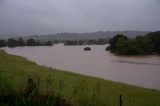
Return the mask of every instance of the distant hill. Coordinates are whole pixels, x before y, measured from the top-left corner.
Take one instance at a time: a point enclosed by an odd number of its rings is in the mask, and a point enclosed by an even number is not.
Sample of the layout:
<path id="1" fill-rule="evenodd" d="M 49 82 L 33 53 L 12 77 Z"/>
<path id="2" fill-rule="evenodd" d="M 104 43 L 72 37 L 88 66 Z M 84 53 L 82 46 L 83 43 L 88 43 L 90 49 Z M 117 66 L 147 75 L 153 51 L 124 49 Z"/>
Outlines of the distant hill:
<path id="1" fill-rule="evenodd" d="M 0 34 L 0 39 L 6 39 L 15 37 L 19 37 L 18 36 L 10 34 Z"/>
<path id="2" fill-rule="evenodd" d="M 132 38 L 133 37 L 137 36 L 138 35 L 144 35 L 148 33 L 150 31 L 105 31 L 107 32 L 103 31 L 97 31 L 99 32 L 83 33 L 59 33 L 55 34 L 41 35 L 23 36 L 25 37 L 22 37 L 26 40 L 32 38 L 36 40 L 83 40 L 94 39 L 96 40 L 102 38 L 111 38 L 116 35 L 118 34 L 122 34 Z M 12 37 L 15 38 L 19 38 L 14 36 L 16 35 L 0 35 L 0 39 L 5 38 L 5 39 L 8 38 Z"/>
<path id="3" fill-rule="evenodd" d="M 87 39 L 85 40 L 90 39 L 97 39 L 95 40 L 102 38 L 111 38 L 116 35 L 118 34 L 122 34 L 127 36 L 130 37 L 134 37 L 138 35 L 144 35 L 148 33 L 147 31 L 108 31 L 104 32 L 102 31 L 98 31 L 100 32 L 85 33 L 59 33 L 55 34 L 43 35 L 36 35 L 24 37 L 24 39 L 28 39 L 32 38 L 38 40 L 82 40 Z"/>

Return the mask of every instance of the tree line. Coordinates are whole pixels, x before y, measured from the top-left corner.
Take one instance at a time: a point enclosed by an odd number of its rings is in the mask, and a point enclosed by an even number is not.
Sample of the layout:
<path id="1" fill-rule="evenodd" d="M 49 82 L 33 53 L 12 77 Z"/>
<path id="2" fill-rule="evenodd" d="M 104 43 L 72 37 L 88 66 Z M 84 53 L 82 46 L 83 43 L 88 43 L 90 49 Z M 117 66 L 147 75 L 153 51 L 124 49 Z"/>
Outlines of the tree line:
<path id="1" fill-rule="evenodd" d="M 68 40 L 64 42 L 64 45 L 102 45 L 107 44 L 109 40 L 107 39 L 102 39 L 94 40 L 96 39 L 92 39 L 90 40 Z"/>
<path id="2" fill-rule="evenodd" d="M 158 32 L 153 32 L 149 33 L 144 36 L 137 36 L 134 38 L 129 38 L 124 35 L 120 34 L 117 35 L 111 39 L 110 39 L 109 43 L 110 45 L 105 49 L 111 51 L 113 53 L 121 55 L 143 55 L 156 54 L 160 54 L 160 31 L 156 31 Z"/>
<path id="3" fill-rule="evenodd" d="M 26 40 L 26 41 L 21 38 L 17 39 L 18 40 L 14 39 L 10 38 L 11 39 L 5 40 L 0 39 L 0 47 L 8 47 L 6 46 L 11 47 L 26 46 L 52 46 L 53 45 L 52 41 L 44 41 L 46 42 L 41 41 L 37 41 L 33 39 L 30 39 Z"/>

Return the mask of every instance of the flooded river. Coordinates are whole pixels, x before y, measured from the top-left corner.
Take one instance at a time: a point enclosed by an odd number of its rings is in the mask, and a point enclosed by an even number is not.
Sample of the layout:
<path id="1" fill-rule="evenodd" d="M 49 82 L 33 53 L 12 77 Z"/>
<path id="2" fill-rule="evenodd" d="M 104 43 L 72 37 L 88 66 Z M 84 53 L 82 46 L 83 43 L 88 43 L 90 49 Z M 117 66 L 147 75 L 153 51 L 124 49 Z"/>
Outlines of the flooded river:
<path id="1" fill-rule="evenodd" d="M 65 46 L 62 44 L 58 44 L 50 47 L 45 47 L 41 46 L 37 47 L 24 47 L 8 48 L 4 48 L 8 53 L 17 55 L 25 57 L 30 60 L 34 61 L 39 64 L 63 70 L 82 74 L 87 75 L 94 76 L 119 82 L 127 83 L 128 84 L 135 85 L 143 87 L 156 89 L 160 89 L 160 56 L 156 55 L 146 56 L 117 56 L 108 52 L 104 51 L 107 45 L 93 45 L 89 46 L 93 50 L 89 51 L 85 51 L 83 50 L 85 46 Z"/>

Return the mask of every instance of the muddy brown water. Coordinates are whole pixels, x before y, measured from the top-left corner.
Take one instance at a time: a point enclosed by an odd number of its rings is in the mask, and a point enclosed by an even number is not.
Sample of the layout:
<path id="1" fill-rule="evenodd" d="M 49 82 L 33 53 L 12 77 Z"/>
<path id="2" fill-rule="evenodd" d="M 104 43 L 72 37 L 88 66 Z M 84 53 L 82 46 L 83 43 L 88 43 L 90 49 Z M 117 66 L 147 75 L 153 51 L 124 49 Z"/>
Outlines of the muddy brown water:
<path id="1" fill-rule="evenodd" d="M 94 76 L 119 82 L 121 82 L 129 84 L 143 87 L 147 88 L 158 89 L 160 90 L 160 56 L 158 55 L 142 56 L 117 56 L 111 53 L 105 51 L 105 49 L 107 45 L 92 45 L 88 46 L 91 47 L 91 51 L 86 51 L 82 50 L 87 46 L 65 46 L 62 44 L 58 44 L 50 47 L 45 47 L 41 46 L 37 47 L 26 47 L 6 48 L 2 48 L 9 53 L 17 55 L 22 56 L 39 64 L 54 68 L 63 70 L 82 74 L 87 75 Z"/>

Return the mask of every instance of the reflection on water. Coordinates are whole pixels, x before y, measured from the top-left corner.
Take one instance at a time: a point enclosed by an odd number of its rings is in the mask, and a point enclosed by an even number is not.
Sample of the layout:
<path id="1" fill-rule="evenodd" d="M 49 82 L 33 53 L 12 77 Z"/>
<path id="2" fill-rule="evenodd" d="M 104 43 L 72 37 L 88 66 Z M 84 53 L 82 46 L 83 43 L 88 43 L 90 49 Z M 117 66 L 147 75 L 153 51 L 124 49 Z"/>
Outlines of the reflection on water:
<path id="1" fill-rule="evenodd" d="M 22 56 L 27 58 L 30 60 L 37 62 L 38 64 L 56 68 L 77 73 L 81 73 L 81 74 L 94 76 L 111 80 L 115 81 L 122 82 L 134 85 L 150 88 L 160 89 L 160 56 L 115 56 L 115 55 L 105 51 L 105 49 L 106 45 L 91 45 L 91 51 L 86 51 L 82 50 L 87 46 L 65 46 L 61 44 L 57 44 L 59 45 L 55 45 L 52 47 L 24 47 L 8 48 L 4 48 L 7 52 L 13 54 Z"/>
<path id="2" fill-rule="evenodd" d="M 122 61 L 112 60 L 112 62 L 127 63 L 130 64 L 135 64 L 142 65 L 140 64 L 153 65 L 160 65 L 160 64 L 150 63 L 140 62 L 128 61 Z"/>

